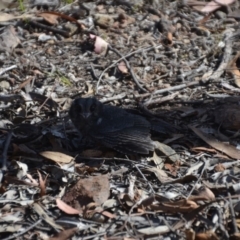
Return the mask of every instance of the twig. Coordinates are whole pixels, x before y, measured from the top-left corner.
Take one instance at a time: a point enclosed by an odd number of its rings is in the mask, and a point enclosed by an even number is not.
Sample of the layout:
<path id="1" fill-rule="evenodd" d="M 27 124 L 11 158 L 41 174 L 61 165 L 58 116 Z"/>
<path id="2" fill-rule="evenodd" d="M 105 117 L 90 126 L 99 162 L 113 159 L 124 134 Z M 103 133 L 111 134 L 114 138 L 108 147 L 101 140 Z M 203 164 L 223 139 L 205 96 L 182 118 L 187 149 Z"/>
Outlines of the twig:
<path id="1" fill-rule="evenodd" d="M 113 67 L 118 63 L 124 59 L 137 53 L 144 51 L 149 51 L 156 48 L 157 49 L 161 47 L 161 45 L 157 46 L 152 46 L 144 49 L 142 48 L 132 52 L 124 56 L 123 56 L 117 60 L 105 69 L 104 69 L 99 78 L 97 83 L 96 90 L 96 94 L 98 93 L 98 89 L 101 82 L 102 78 L 105 73 L 106 72 L 111 68 Z"/>
<path id="2" fill-rule="evenodd" d="M 152 187 L 152 186 L 146 178 L 145 176 L 139 168 L 137 163 L 135 166 L 134 164 L 135 167 L 143 178 L 147 184 L 148 184 L 151 191 L 150 195 L 151 194 L 155 194 L 155 192 L 153 188 Z"/>
<path id="3" fill-rule="evenodd" d="M 145 90 L 140 84 L 136 76 L 129 63 L 124 56 L 122 56 L 122 54 L 117 50 L 111 47 L 109 47 L 109 51 L 110 50 L 114 52 L 120 56 L 121 57 L 123 58 L 121 59 L 125 62 L 126 66 L 128 69 L 134 81 L 138 87 L 141 91 L 146 92 L 146 88 Z"/>
<path id="4" fill-rule="evenodd" d="M 239 233 L 237 224 L 236 223 L 235 213 L 232 202 L 231 195 L 229 191 L 229 189 L 227 184 L 226 182 L 226 187 L 228 191 L 229 203 L 230 213 L 231 213 L 230 215 L 232 219 L 232 223 L 234 232 L 234 234 Z"/>
<path id="5" fill-rule="evenodd" d="M 70 36 L 69 32 L 59 29 L 43 24 L 35 21 L 30 21 L 30 24 L 34 25 L 33 26 L 48 30 L 49 31 L 59 34 L 65 37 L 70 37 Z"/>
<path id="6" fill-rule="evenodd" d="M 98 78 L 95 71 L 93 64 L 91 62 L 90 66 L 92 71 L 92 75 L 95 80 L 99 79 Z"/>
<path id="7" fill-rule="evenodd" d="M 215 82 L 219 82 L 221 81 L 220 77 L 226 69 L 229 63 L 233 48 L 233 44 L 232 43 L 235 39 L 240 37 L 240 33 L 238 30 L 238 32 L 233 34 L 233 32 L 229 32 L 226 34 L 228 34 L 226 38 L 225 36 L 225 46 L 224 53 L 222 59 L 222 60 L 219 66 L 214 73 L 209 76 L 209 77 L 204 80 L 206 82 L 211 81 Z"/>
<path id="8" fill-rule="evenodd" d="M 10 130 L 7 135 L 6 141 L 5 142 L 4 147 L 1 158 L 2 166 L 2 170 L 7 170 L 7 152 L 11 141 L 12 135 L 12 130 Z"/>
<path id="9" fill-rule="evenodd" d="M 56 83 L 55 83 L 50 94 L 45 100 L 42 104 L 42 105 L 39 106 L 38 111 L 40 112 L 42 108 L 47 102 L 50 98 L 51 100 L 51 96 L 53 92 L 56 87 Z"/>
<path id="10" fill-rule="evenodd" d="M 187 198 L 189 198 L 194 190 L 199 181 L 200 181 L 203 174 L 205 170 L 206 164 L 206 159 L 203 157 L 202 156 L 203 160 L 203 166 L 202 170 L 198 179 L 195 183 L 193 187 L 189 193 Z"/>
<path id="11" fill-rule="evenodd" d="M 15 68 L 17 68 L 17 65 L 13 65 L 9 67 L 2 70 L 0 70 L 0 75 L 1 75 L 6 72 Z"/>
<path id="12" fill-rule="evenodd" d="M 30 230 L 39 224 L 42 220 L 43 219 L 39 219 L 38 221 L 33 224 L 32 225 L 21 232 L 16 234 L 14 234 L 6 238 L 2 238 L 2 240 L 19 239 L 17 238 Z"/>
<path id="13" fill-rule="evenodd" d="M 172 87 L 161 89 L 159 90 L 157 90 L 151 94 L 154 94 L 152 95 L 159 94 L 165 93 L 169 91 L 173 91 L 183 89 L 190 86 L 195 86 L 200 84 L 200 82 L 198 81 L 195 81 L 191 82 L 182 84 Z"/>
<path id="14" fill-rule="evenodd" d="M 165 97 L 160 98 L 152 99 L 152 97 L 144 103 L 144 106 L 150 106 L 155 104 L 159 104 L 164 102 L 169 101 L 175 98 L 179 93 L 180 92 L 176 92 L 176 93 L 171 94 Z"/>
<path id="15" fill-rule="evenodd" d="M 172 91 L 180 90 L 185 88 L 187 87 L 200 85 L 200 81 L 195 81 L 187 83 L 186 83 L 171 87 L 157 90 L 151 93 L 147 93 L 136 95 L 135 94 L 135 98 L 142 98 L 155 95 L 164 93 Z"/>
<path id="16" fill-rule="evenodd" d="M 225 83 L 221 83 L 222 87 L 223 87 L 230 90 L 234 92 L 240 92 L 240 89 L 230 85 L 231 84 Z"/>
<path id="17" fill-rule="evenodd" d="M 102 103 L 111 102 L 111 101 L 123 99 L 126 95 L 126 93 L 121 93 L 112 97 L 107 98 L 103 98 L 101 101 Z"/>

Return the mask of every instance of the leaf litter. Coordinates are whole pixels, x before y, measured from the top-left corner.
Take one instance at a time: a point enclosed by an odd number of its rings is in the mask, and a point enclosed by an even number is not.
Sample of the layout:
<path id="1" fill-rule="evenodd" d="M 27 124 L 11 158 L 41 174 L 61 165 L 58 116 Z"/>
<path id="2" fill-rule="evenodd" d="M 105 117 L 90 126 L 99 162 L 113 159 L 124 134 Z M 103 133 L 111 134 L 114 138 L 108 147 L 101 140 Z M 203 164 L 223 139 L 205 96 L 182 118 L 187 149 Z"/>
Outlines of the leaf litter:
<path id="1" fill-rule="evenodd" d="M 1 239 L 172 239 L 239 239 L 239 142 L 239 48 L 240 44 L 239 19 L 240 6 L 238 1 L 136 1 L 67 1 L 43 1 L 35 0 L 12 4 L 5 1 L 0 2 L 0 136 L 1 160 L 0 227 Z M 156 149 L 148 156 L 126 156 L 83 140 L 69 119 L 68 110 L 73 99 L 79 96 L 88 97 L 94 95 L 102 102 L 124 108 L 155 120 L 164 120 L 172 125 L 172 131 L 165 134 L 151 133 Z"/>

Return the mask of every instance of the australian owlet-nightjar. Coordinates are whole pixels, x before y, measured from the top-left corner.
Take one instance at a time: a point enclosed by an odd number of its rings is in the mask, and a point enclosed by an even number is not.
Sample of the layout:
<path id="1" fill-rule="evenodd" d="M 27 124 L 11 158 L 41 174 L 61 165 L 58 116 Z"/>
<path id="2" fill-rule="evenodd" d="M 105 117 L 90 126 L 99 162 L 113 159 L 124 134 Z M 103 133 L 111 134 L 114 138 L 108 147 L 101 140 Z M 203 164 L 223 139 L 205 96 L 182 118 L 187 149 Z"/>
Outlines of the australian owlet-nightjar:
<path id="1" fill-rule="evenodd" d="M 147 154 L 154 150 L 154 143 L 150 137 L 150 130 L 157 127 L 155 122 L 153 127 L 150 122 L 140 115 L 133 114 L 121 108 L 109 105 L 105 105 L 95 98 L 78 98 L 73 101 L 69 111 L 69 115 L 74 125 L 83 136 L 103 145 L 125 154 Z M 161 123 L 159 129 L 166 129 Z"/>

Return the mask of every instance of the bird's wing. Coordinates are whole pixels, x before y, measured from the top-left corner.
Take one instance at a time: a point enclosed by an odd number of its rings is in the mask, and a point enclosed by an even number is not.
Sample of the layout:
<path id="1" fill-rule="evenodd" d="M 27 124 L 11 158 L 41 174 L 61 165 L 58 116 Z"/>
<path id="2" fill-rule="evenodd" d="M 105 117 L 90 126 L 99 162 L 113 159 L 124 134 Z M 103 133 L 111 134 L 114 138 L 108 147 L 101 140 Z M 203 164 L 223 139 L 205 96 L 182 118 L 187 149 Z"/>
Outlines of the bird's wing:
<path id="1" fill-rule="evenodd" d="M 135 127 L 150 129 L 150 124 L 147 120 L 140 116 L 131 114 L 122 109 L 110 106 L 105 106 L 101 116 L 100 116 L 96 125 L 95 124 L 96 128 L 95 130 L 100 134 L 108 132 L 114 132 L 123 130 L 123 129 Z"/>
<path id="2" fill-rule="evenodd" d="M 104 110 L 104 112 L 100 118 L 99 118 L 95 128 L 92 132 L 95 139 L 101 141 L 101 143 L 109 147 L 126 154 L 131 154 L 136 153 L 143 154 L 147 154 L 155 149 L 152 141 L 150 138 L 150 124 L 147 120 L 140 116 L 131 114 L 122 109 L 118 109 L 111 107 Z"/>
<path id="3" fill-rule="evenodd" d="M 149 152 L 154 150 L 154 146 L 152 141 L 150 138 L 149 131 L 145 130 L 144 132 L 142 128 L 138 128 L 134 127 L 135 128 L 127 128 L 121 131 L 109 132 L 105 133 L 103 138 L 101 139 L 102 143 L 109 147 L 126 154 L 131 154 L 135 153 L 144 154 L 148 154 Z"/>

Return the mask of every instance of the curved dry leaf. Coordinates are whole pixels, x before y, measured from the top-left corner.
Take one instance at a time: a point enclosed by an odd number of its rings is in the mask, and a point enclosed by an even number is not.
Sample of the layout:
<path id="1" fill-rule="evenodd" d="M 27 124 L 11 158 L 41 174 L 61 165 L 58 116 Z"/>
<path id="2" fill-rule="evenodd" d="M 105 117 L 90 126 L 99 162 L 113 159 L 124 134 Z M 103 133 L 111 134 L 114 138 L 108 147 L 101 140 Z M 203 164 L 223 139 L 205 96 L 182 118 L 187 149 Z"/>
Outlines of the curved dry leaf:
<path id="1" fill-rule="evenodd" d="M 226 6 L 231 4 L 236 1 L 234 0 L 213 0 L 215 1 L 208 2 L 205 7 L 204 6 L 201 10 L 201 12 L 209 12 L 207 13 L 213 12 L 218 9 L 222 7 L 222 6 Z"/>
<path id="2" fill-rule="evenodd" d="M 154 161 L 155 164 L 158 169 L 162 169 L 164 166 L 164 161 L 161 157 L 156 154 L 156 152 L 154 152 L 153 155 L 152 159 L 150 160 Z"/>
<path id="3" fill-rule="evenodd" d="M 40 194 L 41 197 L 46 195 L 46 184 L 47 176 L 44 181 L 42 178 L 42 176 L 40 172 L 38 171 L 37 171 L 39 176 L 39 180 Z"/>
<path id="4" fill-rule="evenodd" d="M 214 1 L 222 5 L 229 5 L 235 2 L 235 0 L 216 0 Z"/>
<path id="5" fill-rule="evenodd" d="M 59 152 L 47 151 L 42 152 L 38 153 L 42 156 L 55 162 L 62 163 L 70 163 L 73 159 L 74 158 L 70 156 Z"/>
<path id="6" fill-rule="evenodd" d="M 35 17 L 35 15 L 33 14 L 29 14 L 25 13 L 19 16 L 14 16 L 14 15 L 2 12 L 1 11 L 0 18 L 0 22 L 4 22 L 9 21 L 15 19 L 31 19 Z M 1 1 L 0 3 L 1 4 Z M 1 6 L 0 7 L 1 9 Z"/>
<path id="7" fill-rule="evenodd" d="M 118 217 L 116 215 L 111 213 L 107 211 L 100 211 L 102 212 L 99 211 L 102 215 L 109 218 L 109 219 L 113 219 Z"/>
<path id="8" fill-rule="evenodd" d="M 206 231 L 208 232 L 198 233 L 196 234 L 195 239 L 196 240 L 219 240 L 218 236 L 212 231 Z"/>
<path id="9" fill-rule="evenodd" d="M 197 195 L 201 197 L 205 197 L 207 199 L 211 201 L 215 200 L 215 196 L 214 194 L 209 188 L 205 187 L 201 187 L 198 191 L 198 194 Z"/>
<path id="10" fill-rule="evenodd" d="M 59 230 L 63 230 L 63 227 L 57 224 L 56 224 L 54 219 L 48 215 L 48 213 L 44 210 L 42 206 L 36 202 L 35 201 L 32 205 L 33 210 L 46 222 L 53 228 L 57 231 Z"/>
<path id="11" fill-rule="evenodd" d="M 59 16 L 54 14 L 44 12 L 40 13 L 39 13 L 36 15 L 42 17 L 45 21 L 53 25 L 57 25 L 58 23 L 57 18 L 58 20 Z"/>
<path id="12" fill-rule="evenodd" d="M 77 208 L 88 205 L 90 203 L 94 202 L 99 205 L 100 205 L 108 199 L 110 192 L 110 186 L 109 179 L 108 175 L 102 175 L 98 176 L 93 176 L 88 178 L 82 179 L 81 179 L 71 188 L 69 190 L 63 197 L 63 201 L 70 204 L 74 204 L 77 202 L 78 206 L 75 205 L 76 207 Z"/>
<path id="13" fill-rule="evenodd" d="M 128 70 L 124 61 L 121 61 L 118 65 L 118 69 L 119 69 L 121 73 L 126 74 L 128 73 Z"/>
<path id="14" fill-rule="evenodd" d="M 0 51 L 6 51 L 10 52 L 17 47 L 20 43 L 21 42 L 15 29 L 12 25 L 8 25 L 10 26 L 5 27 L 0 35 Z"/>
<path id="15" fill-rule="evenodd" d="M 194 230 L 192 229 L 185 229 L 186 240 L 195 240 L 195 236 L 196 234 Z"/>
<path id="16" fill-rule="evenodd" d="M 162 143 L 156 141 L 154 142 L 155 146 L 155 149 L 159 150 L 162 153 L 168 157 L 170 161 L 171 160 L 173 162 L 175 162 L 179 160 L 179 157 L 177 153 L 170 147 Z"/>
<path id="17" fill-rule="evenodd" d="M 211 146 L 216 149 L 235 159 L 239 159 L 240 154 L 240 150 L 239 150 L 235 147 L 226 143 L 221 142 L 216 139 L 213 137 L 204 133 L 199 129 L 196 128 L 192 126 L 189 126 L 189 128 L 193 131 L 203 140 Z"/>
<path id="18" fill-rule="evenodd" d="M 56 203 L 59 209 L 66 213 L 72 215 L 76 215 L 77 213 L 77 215 L 82 213 L 82 212 L 78 210 L 73 208 L 67 204 L 63 202 L 63 201 L 58 198 L 57 200 L 56 198 Z"/>
<path id="19" fill-rule="evenodd" d="M 168 182 L 174 179 L 171 178 L 169 177 L 168 176 L 165 171 L 164 171 L 161 169 L 155 168 L 157 167 L 151 167 L 153 168 L 149 168 L 145 170 L 153 172 L 158 179 L 161 183 Z"/>
<path id="20" fill-rule="evenodd" d="M 173 39 L 172 41 L 173 37 L 173 36 L 171 32 L 168 32 L 167 35 L 167 41 L 169 42 L 166 42 L 170 45 L 172 45 Z"/>
<path id="21" fill-rule="evenodd" d="M 210 1 L 212 2 L 208 2 L 205 7 L 202 8 L 201 11 L 202 12 L 208 13 L 213 12 L 218 9 L 221 8 L 221 7 L 222 6 L 214 1 Z"/>
<path id="22" fill-rule="evenodd" d="M 161 210 L 165 212 L 176 213 L 187 213 L 192 211 L 193 210 L 198 208 L 199 207 L 197 203 L 193 201 L 185 199 L 181 199 L 181 200 L 173 202 L 161 202 L 158 204 L 153 204 L 150 206 L 149 207 L 152 211 L 156 211 Z"/>

